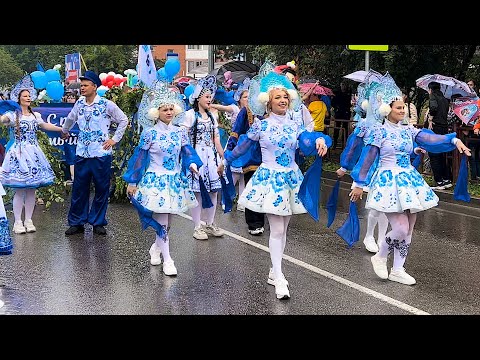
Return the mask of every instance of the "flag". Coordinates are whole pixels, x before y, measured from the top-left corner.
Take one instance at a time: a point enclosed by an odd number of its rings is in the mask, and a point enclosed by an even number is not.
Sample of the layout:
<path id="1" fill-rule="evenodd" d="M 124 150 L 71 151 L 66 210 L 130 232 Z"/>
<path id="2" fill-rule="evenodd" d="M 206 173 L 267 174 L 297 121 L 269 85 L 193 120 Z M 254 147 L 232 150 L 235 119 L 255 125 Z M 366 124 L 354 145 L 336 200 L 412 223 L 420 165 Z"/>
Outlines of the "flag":
<path id="1" fill-rule="evenodd" d="M 40 61 L 37 61 L 36 67 L 37 69 L 37 71 L 45 72 L 44 66 L 42 65 Z"/>
<path id="2" fill-rule="evenodd" d="M 156 80 L 157 74 L 152 54 L 150 45 L 139 45 L 138 61 L 137 65 L 138 75 L 138 80 L 143 82 L 146 86 L 150 87 L 153 81 Z"/>

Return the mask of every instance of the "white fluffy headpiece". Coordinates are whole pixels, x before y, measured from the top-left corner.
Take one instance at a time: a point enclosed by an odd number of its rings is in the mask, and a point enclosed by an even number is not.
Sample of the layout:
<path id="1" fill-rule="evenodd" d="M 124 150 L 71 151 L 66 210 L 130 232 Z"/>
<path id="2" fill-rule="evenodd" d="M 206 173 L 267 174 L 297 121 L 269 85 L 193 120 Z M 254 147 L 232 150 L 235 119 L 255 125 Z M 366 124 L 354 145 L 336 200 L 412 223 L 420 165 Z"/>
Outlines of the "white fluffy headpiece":
<path id="1" fill-rule="evenodd" d="M 283 74 L 277 74 L 274 70 L 275 66 L 271 62 L 267 61 L 260 67 L 258 75 L 252 78 L 249 88 L 248 104 L 254 114 L 263 116 L 266 111 L 266 107 L 269 100 L 269 92 L 274 89 L 283 89 L 287 91 L 290 98 L 290 102 L 289 106 L 291 109 L 298 110 L 301 104 L 301 98 L 291 81 Z"/>
<path id="2" fill-rule="evenodd" d="M 176 119 L 185 111 L 185 104 L 182 96 L 179 91 L 174 89 L 173 87 L 169 87 L 167 83 L 156 79 L 149 88 L 144 93 L 138 111 L 138 120 L 141 125 L 145 127 L 150 127 L 154 125 L 159 117 L 159 108 L 169 105 L 173 105 Z"/>

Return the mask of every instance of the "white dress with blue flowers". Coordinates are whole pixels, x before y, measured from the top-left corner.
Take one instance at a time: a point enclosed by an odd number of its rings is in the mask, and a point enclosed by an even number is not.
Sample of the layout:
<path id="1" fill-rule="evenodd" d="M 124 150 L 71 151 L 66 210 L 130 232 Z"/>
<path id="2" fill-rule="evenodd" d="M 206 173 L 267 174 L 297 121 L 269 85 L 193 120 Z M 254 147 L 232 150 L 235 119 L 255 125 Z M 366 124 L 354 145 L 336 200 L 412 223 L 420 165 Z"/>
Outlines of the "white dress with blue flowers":
<path id="1" fill-rule="evenodd" d="M 14 127 L 15 139 L 14 143 L 10 146 L 6 153 L 0 172 L 0 181 L 5 187 L 18 188 L 36 188 L 53 184 L 55 176 L 53 171 L 45 155 L 39 145 L 37 138 L 38 124 L 43 122 L 40 113 L 36 112 L 29 115 L 22 115 L 19 120 L 19 133 L 17 134 L 16 125 L 16 114 L 12 112 L 4 114 L 10 119 L 9 126 Z"/>
<path id="2" fill-rule="evenodd" d="M 437 206 L 439 198 L 425 181 L 420 173 L 411 165 L 410 156 L 413 150 L 413 142 L 420 130 L 410 125 L 394 124 L 386 120 L 384 125 L 375 129 L 372 134 L 370 144 L 380 148 L 378 167 L 372 177 L 366 202 L 366 209 L 373 209 L 387 213 L 400 213 L 406 210 L 415 213 Z"/>
<path id="3" fill-rule="evenodd" d="M 190 143 L 195 149 L 203 164 L 199 171 L 208 192 L 213 192 L 220 191 L 222 187 L 220 177 L 217 172 L 218 165 L 221 165 L 221 160 L 215 149 L 214 137 L 219 137 L 218 120 L 216 117 L 218 115 L 212 113 L 213 121 L 209 118 L 206 121 L 197 116 L 197 122 L 195 122 L 195 111 L 191 109 L 185 112 L 184 120 L 180 125 L 186 127 L 189 135 Z M 198 176 L 188 171 L 187 176 L 189 187 L 195 192 L 200 192 L 200 186 Z M 224 171 L 224 180 L 228 182 Z M 196 126 L 196 137 L 194 133 L 195 130 L 194 125 Z"/>
<path id="4" fill-rule="evenodd" d="M 239 199 L 238 203 L 253 211 L 261 213 L 267 213 L 284 216 L 295 214 L 307 213 L 307 211 L 299 199 L 298 194 L 304 176 L 295 161 L 295 152 L 297 145 L 297 138 L 305 129 L 302 124 L 292 121 L 288 115 L 284 116 L 277 115 L 272 113 L 269 117 L 263 120 L 256 120 L 248 130 L 247 135 L 249 139 L 260 142 L 262 157 L 262 163 L 247 184 Z"/>
<path id="5" fill-rule="evenodd" d="M 137 190 L 135 194 L 135 199 L 147 209 L 157 213 L 171 213 L 176 214 L 185 212 L 189 209 L 197 206 L 198 203 L 194 194 L 189 188 L 187 183 L 187 179 L 181 172 L 181 166 L 179 159 L 182 145 L 189 144 L 188 136 L 185 129 L 171 124 L 167 125 L 160 121 L 155 126 L 143 132 L 140 141 L 139 147 L 144 150 L 148 150 L 150 159 L 149 165 L 137 186 Z"/>

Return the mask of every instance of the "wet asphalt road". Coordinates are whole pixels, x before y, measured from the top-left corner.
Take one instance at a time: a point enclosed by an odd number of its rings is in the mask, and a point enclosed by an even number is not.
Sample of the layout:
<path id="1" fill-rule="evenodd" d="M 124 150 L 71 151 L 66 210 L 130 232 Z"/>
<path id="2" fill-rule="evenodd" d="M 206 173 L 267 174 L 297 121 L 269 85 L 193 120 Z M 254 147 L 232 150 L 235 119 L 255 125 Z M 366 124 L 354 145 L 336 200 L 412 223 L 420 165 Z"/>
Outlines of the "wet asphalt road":
<path id="1" fill-rule="evenodd" d="M 360 241 L 350 249 L 335 232 L 346 216 L 348 184 L 342 184 L 339 212 L 331 229 L 326 228 L 326 212 L 322 208 L 320 221 L 316 223 L 307 214 L 294 216 L 289 227 L 283 270 L 290 284 L 291 300 L 276 300 L 274 287 L 266 283 L 270 262 L 268 247 L 268 224 L 264 236 L 256 237 L 248 234 L 242 211 L 225 214 L 218 207 L 217 224 L 228 232 L 224 237 L 200 241 L 192 238 L 193 225 L 188 216 L 175 216 L 170 233 L 172 255 L 178 270 L 178 277 L 166 277 L 159 266 L 150 266 L 148 250 L 154 238 L 153 230 L 141 231 L 137 214 L 130 204 L 109 204 L 107 233 L 105 237 L 93 234 L 90 227 L 84 234 L 68 237 L 64 235 L 69 204 L 54 204 L 50 210 L 38 205 L 33 218 L 38 232 L 14 236 L 14 254 L 0 257 L 0 300 L 5 302 L 0 314 L 90 314 L 94 315 L 115 314 L 307 314 L 321 315 L 338 314 L 397 315 L 420 314 L 480 314 L 479 248 L 480 209 L 442 202 L 439 207 L 419 214 L 411 248 L 405 267 L 417 280 L 417 285 L 408 286 L 377 278 L 372 269 L 369 253 L 364 249 L 362 242 L 365 233 L 366 211 L 359 207 L 362 227 Z M 326 180 L 322 188 L 322 203 L 326 201 L 333 182 Z M 13 214 L 9 212 L 9 219 L 13 223 Z"/>

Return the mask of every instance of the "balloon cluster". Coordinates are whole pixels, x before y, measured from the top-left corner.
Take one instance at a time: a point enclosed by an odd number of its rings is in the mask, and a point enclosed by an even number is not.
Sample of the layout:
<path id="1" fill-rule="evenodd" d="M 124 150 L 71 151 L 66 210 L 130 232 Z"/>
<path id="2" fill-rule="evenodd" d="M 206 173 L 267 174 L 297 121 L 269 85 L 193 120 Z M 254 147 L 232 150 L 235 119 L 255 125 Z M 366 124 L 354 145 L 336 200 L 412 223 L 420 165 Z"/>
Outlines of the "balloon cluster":
<path id="1" fill-rule="evenodd" d="M 111 71 L 112 72 L 104 73 L 100 73 L 99 76 L 103 86 L 106 86 L 110 90 L 113 86 L 117 86 L 122 87 L 124 82 L 127 81 L 127 77 L 125 77 L 120 74 L 116 74 L 115 72 Z"/>
<path id="2" fill-rule="evenodd" d="M 163 67 L 158 70 L 157 71 L 157 79 L 171 83 L 173 80 L 175 76 L 180 70 L 181 66 L 180 61 L 176 58 L 170 58 L 165 62 L 164 67 Z"/>
<path id="3" fill-rule="evenodd" d="M 58 64 L 53 67 L 53 68 L 46 71 L 35 71 L 30 74 L 32 80 L 34 84 L 35 89 L 40 90 L 46 90 L 39 93 L 38 100 L 47 99 L 47 97 L 55 102 L 60 102 L 64 94 L 64 85 L 60 82 L 61 78 L 59 70 L 62 65 Z"/>
<path id="4" fill-rule="evenodd" d="M 136 70 L 132 69 L 128 69 L 124 71 L 124 73 L 127 77 L 126 85 L 131 88 L 132 88 L 137 85 L 138 81 L 138 75 Z"/>

